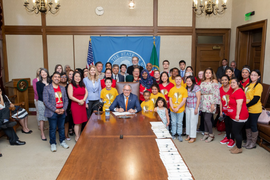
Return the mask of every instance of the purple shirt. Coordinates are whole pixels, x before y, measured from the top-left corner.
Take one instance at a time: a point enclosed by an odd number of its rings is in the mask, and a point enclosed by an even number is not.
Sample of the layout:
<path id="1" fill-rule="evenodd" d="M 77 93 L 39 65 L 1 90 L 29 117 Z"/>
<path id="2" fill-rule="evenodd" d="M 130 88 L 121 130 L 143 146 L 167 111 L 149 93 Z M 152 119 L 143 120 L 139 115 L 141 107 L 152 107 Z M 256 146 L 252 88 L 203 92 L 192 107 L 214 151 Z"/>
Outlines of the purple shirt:
<path id="1" fill-rule="evenodd" d="M 32 82 L 34 93 L 34 99 L 37 100 L 38 100 L 38 95 L 36 87 L 36 83 L 38 82 L 38 79 L 36 78 L 32 80 Z"/>
<path id="2" fill-rule="evenodd" d="M 197 100 L 196 93 L 201 90 L 199 86 L 197 85 L 196 84 L 191 92 L 189 87 L 188 90 L 188 96 L 187 100 L 186 107 L 190 108 L 194 108 L 194 109 L 196 108 Z"/>

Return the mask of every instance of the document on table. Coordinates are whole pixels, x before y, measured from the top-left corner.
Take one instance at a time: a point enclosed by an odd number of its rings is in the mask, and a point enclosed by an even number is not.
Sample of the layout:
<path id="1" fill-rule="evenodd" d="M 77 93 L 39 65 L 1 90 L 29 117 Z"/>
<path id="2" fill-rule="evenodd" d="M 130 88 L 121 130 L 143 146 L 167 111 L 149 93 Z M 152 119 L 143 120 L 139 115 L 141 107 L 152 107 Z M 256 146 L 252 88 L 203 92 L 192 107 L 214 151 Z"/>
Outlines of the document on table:
<path id="1" fill-rule="evenodd" d="M 157 145 L 158 145 L 160 158 L 162 161 L 168 174 L 168 179 L 171 180 L 188 180 L 192 179 L 192 177 L 187 167 L 179 153 L 172 140 L 173 139 L 156 139 Z M 160 132 L 159 130 L 158 133 L 154 133 L 157 134 L 161 133 Z"/>
<path id="2" fill-rule="evenodd" d="M 132 115 L 132 113 L 128 112 L 112 112 L 115 116 L 128 115 Z"/>

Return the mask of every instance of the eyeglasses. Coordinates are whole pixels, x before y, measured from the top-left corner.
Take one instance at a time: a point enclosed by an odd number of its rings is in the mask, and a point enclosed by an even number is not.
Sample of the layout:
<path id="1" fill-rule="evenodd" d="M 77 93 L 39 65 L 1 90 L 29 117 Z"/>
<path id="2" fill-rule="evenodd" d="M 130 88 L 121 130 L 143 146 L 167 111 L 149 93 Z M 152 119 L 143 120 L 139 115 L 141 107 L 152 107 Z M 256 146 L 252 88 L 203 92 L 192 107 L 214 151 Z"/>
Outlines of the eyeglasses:
<path id="1" fill-rule="evenodd" d="M 61 76 L 61 78 L 68 78 L 65 76 Z"/>
<path id="2" fill-rule="evenodd" d="M 123 91 L 130 91 L 132 90 L 123 89 Z"/>

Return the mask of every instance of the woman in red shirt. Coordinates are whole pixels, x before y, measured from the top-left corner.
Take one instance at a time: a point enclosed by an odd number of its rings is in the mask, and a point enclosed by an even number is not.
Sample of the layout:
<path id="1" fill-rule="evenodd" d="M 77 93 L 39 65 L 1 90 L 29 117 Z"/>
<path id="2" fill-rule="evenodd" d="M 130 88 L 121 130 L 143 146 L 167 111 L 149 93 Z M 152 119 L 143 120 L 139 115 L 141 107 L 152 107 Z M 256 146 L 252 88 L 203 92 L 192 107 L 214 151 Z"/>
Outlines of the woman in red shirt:
<path id="1" fill-rule="evenodd" d="M 249 115 L 246 104 L 246 98 L 245 94 L 243 90 L 240 86 L 241 86 L 239 81 L 238 81 L 236 77 L 235 77 L 231 79 L 231 86 L 233 90 L 234 90 L 229 99 L 229 102 L 227 108 L 227 112 L 232 121 L 232 132 L 234 135 L 236 142 L 236 146 L 234 147 L 230 150 L 232 154 L 237 154 L 242 152 L 242 136 L 241 131 L 243 127 L 249 116 Z"/>
<path id="2" fill-rule="evenodd" d="M 198 76 L 199 82 L 198 80 L 197 85 L 199 85 L 199 87 L 201 83 L 203 78 L 204 72 L 205 71 L 200 71 L 198 72 Z"/>
<path id="3" fill-rule="evenodd" d="M 160 85 L 159 83 L 160 92 L 165 96 L 166 100 L 166 102 L 169 109 L 170 107 L 169 98 L 168 96 L 170 89 L 174 87 L 174 84 L 169 81 L 169 76 L 167 72 L 162 72 L 160 78 Z"/>
<path id="4" fill-rule="evenodd" d="M 241 73 L 243 80 L 241 81 L 240 82 L 243 87 L 244 90 L 245 88 L 249 83 L 250 81 L 250 70 L 249 66 L 245 65 L 247 66 L 244 66 Z"/>
<path id="5" fill-rule="evenodd" d="M 101 85 L 101 89 L 104 89 L 106 87 L 105 82 L 105 78 L 109 77 L 110 79 L 112 76 L 112 70 L 108 68 L 105 70 L 105 75 L 104 79 L 100 80 Z M 112 79 L 112 86 L 111 87 L 115 88 L 116 86 L 116 80 Z"/>
<path id="6" fill-rule="evenodd" d="M 231 120 L 227 115 L 227 107 L 229 100 L 230 95 L 232 94 L 233 90 L 230 85 L 229 82 L 230 79 L 229 78 L 227 75 L 223 75 L 221 79 L 222 87 L 220 87 L 220 100 L 221 98 L 220 107 L 220 117 L 224 117 L 223 114 L 225 115 L 225 119 L 224 119 L 226 131 L 226 137 L 222 140 L 219 142 L 222 144 L 229 144 L 226 146 L 230 147 L 232 147 L 235 145 L 234 138 L 232 132 L 232 124 Z"/>

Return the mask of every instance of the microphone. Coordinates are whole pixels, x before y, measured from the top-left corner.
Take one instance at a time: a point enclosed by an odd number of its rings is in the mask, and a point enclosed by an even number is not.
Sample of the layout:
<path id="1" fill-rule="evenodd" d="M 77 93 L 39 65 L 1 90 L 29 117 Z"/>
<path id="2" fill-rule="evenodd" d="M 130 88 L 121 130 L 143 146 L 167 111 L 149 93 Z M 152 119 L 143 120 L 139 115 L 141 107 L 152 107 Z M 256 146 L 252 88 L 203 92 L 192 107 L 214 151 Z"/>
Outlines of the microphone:
<path id="1" fill-rule="evenodd" d="M 103 113 L 104 112 L 100 112 L 99 110 L 104 104 L 105 102 L 106 104 L 106 101 L 102 101 L 104 102 L 101 101 L 97 102 L 97 103 L 93 105 L 93 108 L 97 106 L 98 108 L 98 112 L 95 112 L 96 115 L 99 115 Z"/>

